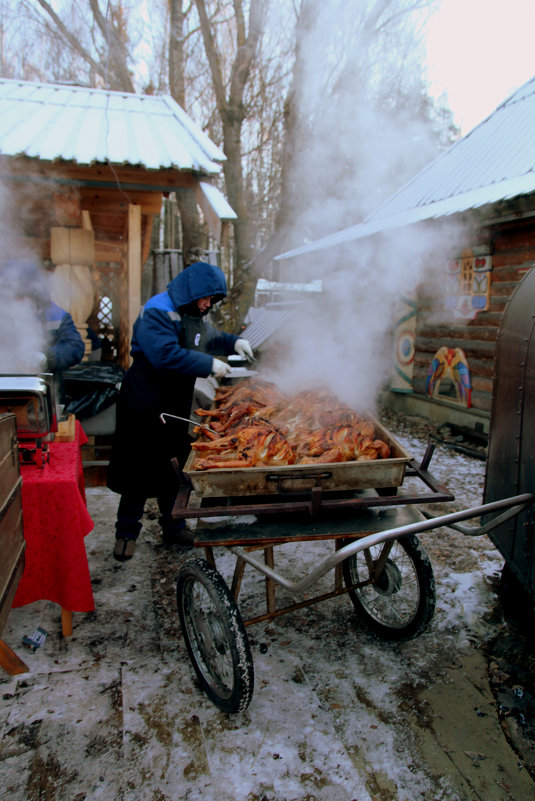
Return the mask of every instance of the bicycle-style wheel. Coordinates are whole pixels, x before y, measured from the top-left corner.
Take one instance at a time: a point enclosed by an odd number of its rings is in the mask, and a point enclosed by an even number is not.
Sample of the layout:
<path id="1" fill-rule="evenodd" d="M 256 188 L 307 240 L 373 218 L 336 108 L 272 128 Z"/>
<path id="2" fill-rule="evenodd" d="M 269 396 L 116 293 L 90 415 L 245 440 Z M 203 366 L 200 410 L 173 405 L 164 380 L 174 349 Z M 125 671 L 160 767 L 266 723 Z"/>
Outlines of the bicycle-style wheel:
<path id="1" fill-rule="evenodd" d="M 177 580 L 177 600 L 179 617 L 187 649 L 195 671 L 208 697 L 224 712 L 234 713 L 244 710 L 249 704 L 254 690 L 254 668 L 248 639 L 239 610 L 223 578 L 208 562 L 200 558 L 195 558 L 185 562 L 180 569 Z"/>

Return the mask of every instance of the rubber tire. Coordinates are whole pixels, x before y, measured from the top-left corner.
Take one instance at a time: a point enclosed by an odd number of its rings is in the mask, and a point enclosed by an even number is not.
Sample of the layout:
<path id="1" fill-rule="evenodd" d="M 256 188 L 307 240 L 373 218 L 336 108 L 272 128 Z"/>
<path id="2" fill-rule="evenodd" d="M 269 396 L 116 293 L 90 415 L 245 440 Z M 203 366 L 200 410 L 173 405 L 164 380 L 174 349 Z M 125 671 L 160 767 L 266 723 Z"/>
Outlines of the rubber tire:
<path id="1" fill-rule="evenodd" d="M 391 575 L 402 581 L 397 590 L 391 581 L 392 591 L 388 593 L 371 585 L 358 589 L 349 590 L 348 594 L 353 603 L 357 617 L 370 631 L 386 640 L 400 641 L 413 639 L 425 631 L 434 615 L 436 599 L 436 588 L 431 562 L 416 536 L 409 535 L 394 541 L 387 563 Z M 381 603 L 380 596 L 396 599 L 397 594 L 403 589 L 403 582 L 407 583 L 407 577 L 403 578 L 398 563 L 402 558 L 416 582 L 417 596 L 409 616 L 399 620 L 395 620 L 392 613 L 388 613 L 388 601 Z M 367 552 L 363 551 L 345 560 L 342 564 L 342 569 L 346 588 L 368 577 L 369 572 L 363 555 Z M 384 544 L 373 547 L 372 558 L 377 559 Z M 371 606 L 375 601 L 384 607 L 384 615 Z M 383 571 L 376 582 L 379 584 L 386 571 Z M 400 603 L 403 598 L 399 596 Z"/>
<path id="2" fill-rule="evenodd" d="M 204 690 L 213 703 L 226 713 L 236 713 L 246 709 L 252 698 L 254 687 L 254 668 L 246 630 L 238 608 L 224 580 L 217 570 L 201 557 L 188 560 L 181 566 L 177 579 L 177 603 L 180 622 L 187 650 L 197 676 Z M 223 674 L 219 663 L 226 663 L 224 669 Z M 203 600 L 203 607 L 199 607 L 199 600 Z"/>

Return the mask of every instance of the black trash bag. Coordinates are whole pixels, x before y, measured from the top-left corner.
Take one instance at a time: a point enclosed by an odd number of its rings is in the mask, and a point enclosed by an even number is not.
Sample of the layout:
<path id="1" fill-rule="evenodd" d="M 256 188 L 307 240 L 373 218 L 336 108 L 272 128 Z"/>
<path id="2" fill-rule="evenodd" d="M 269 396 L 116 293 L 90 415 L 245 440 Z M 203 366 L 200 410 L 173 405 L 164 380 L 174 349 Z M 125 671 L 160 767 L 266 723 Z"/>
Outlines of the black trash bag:
<path id="1" fill-rule="evenodd" d="M 116 401 L 125 370 L 111 362 L 102 362 L 100 363 L 82 363 L 71 368 L 64 373 L 64 384 L 65 414 L 73 414 L 80 420 L 88 419 L 102 412 Z"/>

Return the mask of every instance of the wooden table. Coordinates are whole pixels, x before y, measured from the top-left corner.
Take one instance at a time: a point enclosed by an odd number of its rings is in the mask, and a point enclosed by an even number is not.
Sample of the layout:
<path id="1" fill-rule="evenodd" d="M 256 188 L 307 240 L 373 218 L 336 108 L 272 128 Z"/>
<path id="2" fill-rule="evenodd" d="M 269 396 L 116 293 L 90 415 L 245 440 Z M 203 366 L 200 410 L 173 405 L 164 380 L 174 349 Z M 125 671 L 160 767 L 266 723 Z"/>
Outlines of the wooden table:
<path id="1" fill-rule="evenodd" d="M 35 465 L 21 465 L 22 490 L 23 531 L 26 542 L 25 567 L 13 601 L 14 608 L 40 600 L 48 600 L 58 604 L 62 611 L 62 629 L 65 636 L 72 634 L 72 611 L 86 612 L 94 610 L 94 602 L 84 538 L 94 527 L 86 505 L 81 449 L 87 438 L 79 422 L 76 422 L 75 437 L 73 442 L 51 442 L 49 448 L 49 461 L 42 467 Z"/>

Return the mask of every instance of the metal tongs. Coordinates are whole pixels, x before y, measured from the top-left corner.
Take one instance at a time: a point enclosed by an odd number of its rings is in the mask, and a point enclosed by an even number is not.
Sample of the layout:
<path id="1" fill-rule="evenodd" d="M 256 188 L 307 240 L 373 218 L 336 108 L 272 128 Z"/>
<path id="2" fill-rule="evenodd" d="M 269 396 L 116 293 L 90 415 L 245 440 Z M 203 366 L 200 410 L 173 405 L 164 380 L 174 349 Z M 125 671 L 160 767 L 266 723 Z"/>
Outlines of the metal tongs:
<path id="1" fill-rule="evenodd" d="M 166 420 L 163 418 L 168 417 L 173 418 L 181 421 L 190 423 L 201 428 L 203 428 L 212 433 L 220 437 L 220 434 L 211 428 L 207 425 L 196 421 L 190 418 L 183 417 L 168 413 L 161 413 L 160 416 L 162 423 L 166 424 Z"/>

